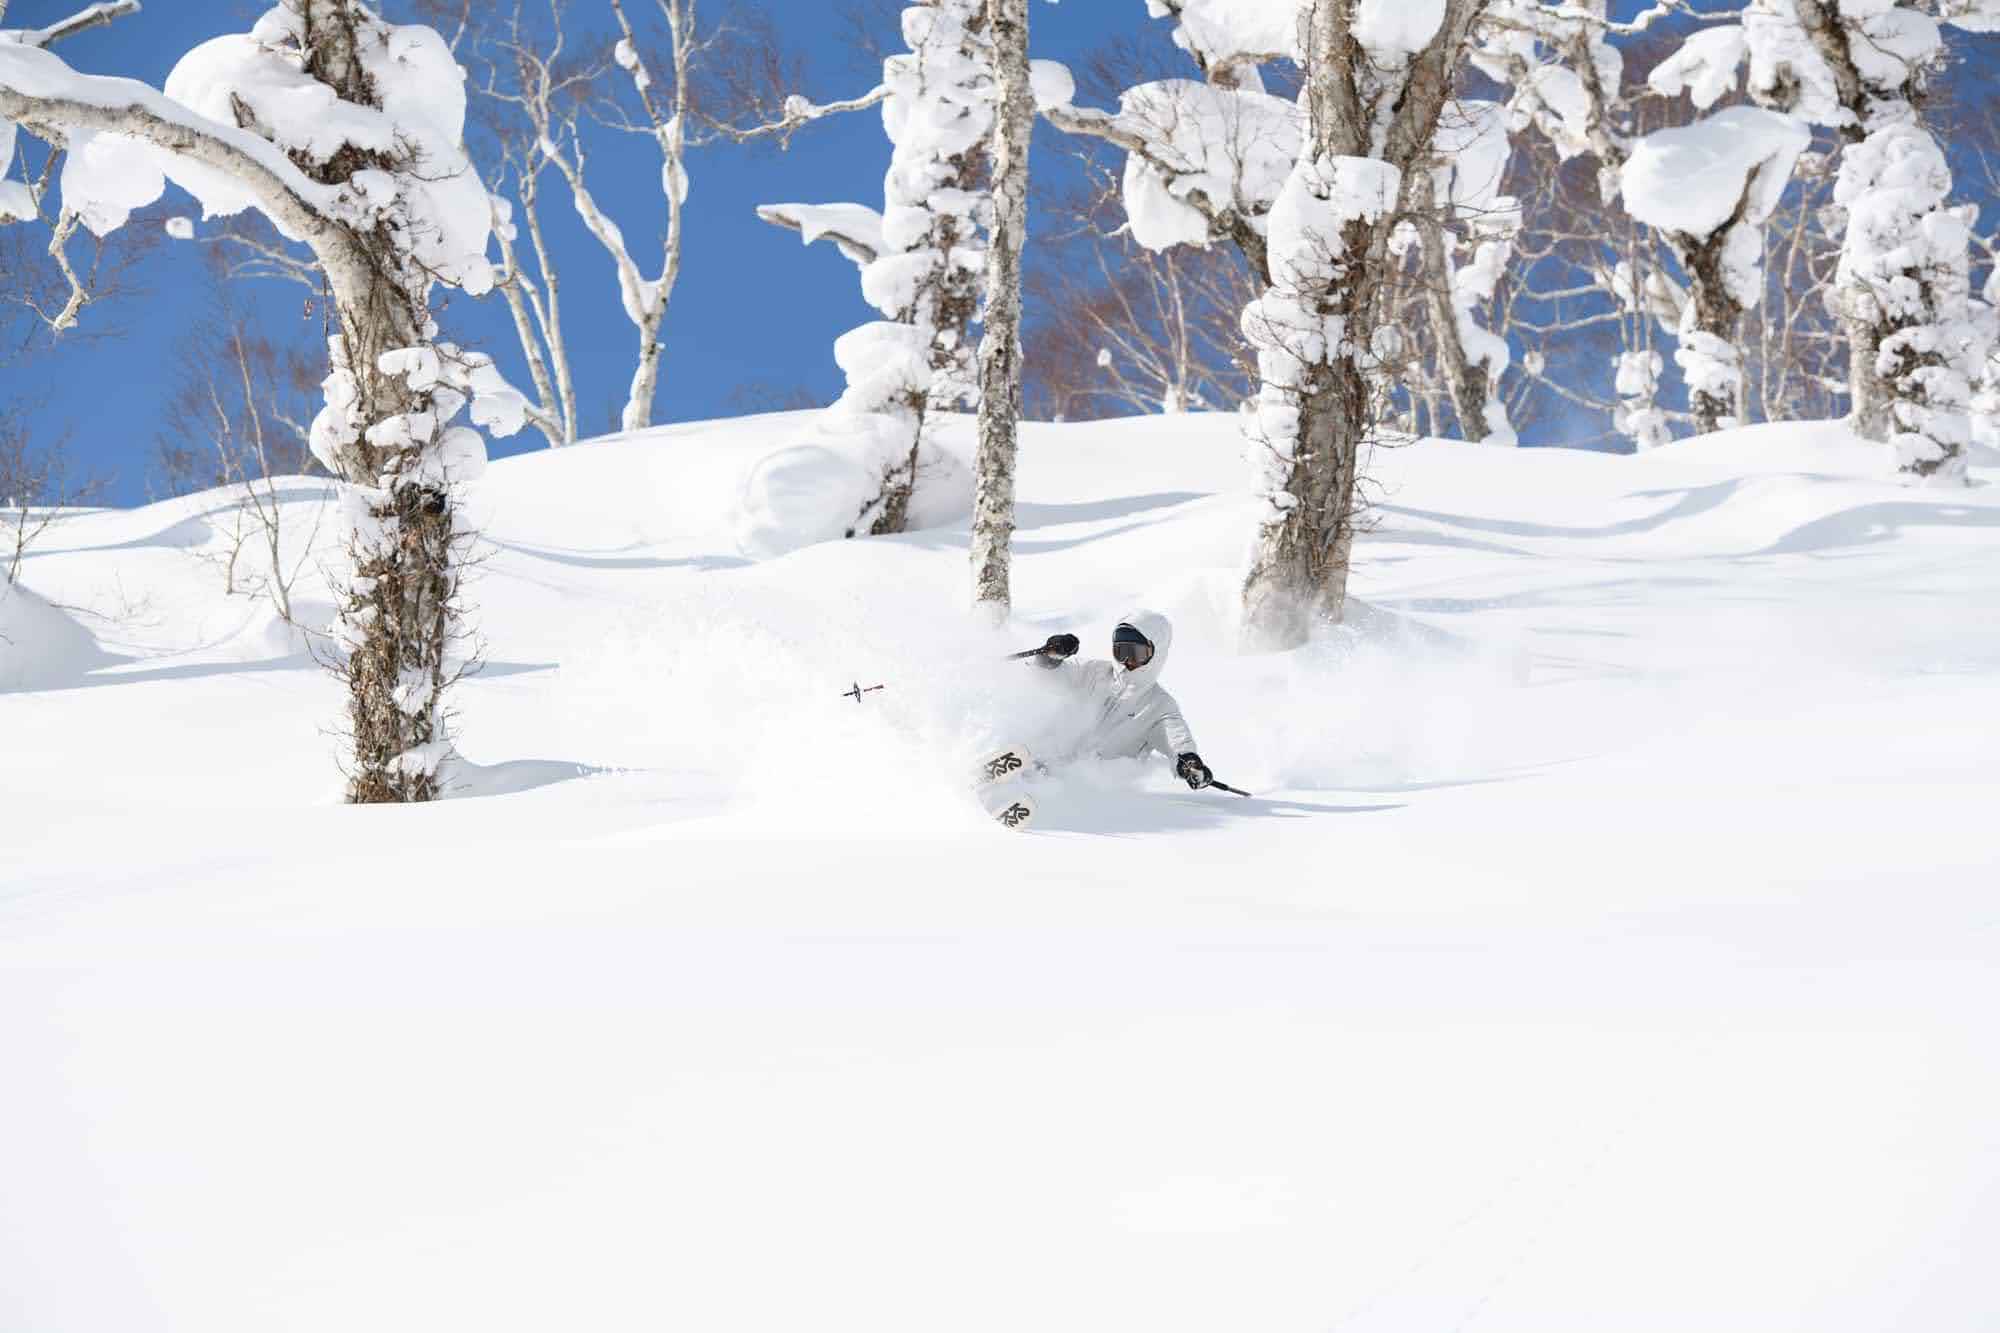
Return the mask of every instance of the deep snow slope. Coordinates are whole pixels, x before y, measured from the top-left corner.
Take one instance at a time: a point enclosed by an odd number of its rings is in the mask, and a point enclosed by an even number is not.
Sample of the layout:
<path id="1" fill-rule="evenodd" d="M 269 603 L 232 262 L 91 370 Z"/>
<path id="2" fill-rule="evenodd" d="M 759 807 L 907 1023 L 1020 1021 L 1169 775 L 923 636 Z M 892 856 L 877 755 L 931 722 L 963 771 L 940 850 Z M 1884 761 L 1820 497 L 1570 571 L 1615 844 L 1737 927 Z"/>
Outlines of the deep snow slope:
<path id="1" fill-rule="evenodd" d="M 1754 428 L 1633 458 L 1430 443 L 1379 452 L 1350 625 L 1283 657 L 1233 656 L 1228 617 L 1251 512 L 1228 419 L 1030 428 L 1022 464 L 1016 624 L 998 634 L 970 625 L 963 525 L 748 562 L 730 544 L 729 508 L 746 466 L 798 423 L 750 417 L 499 462 L 474 502 L 489 537 L 475 584 L 488 666 L 459 693 L 465 799 L 418 811 L 337 805 L 338 692 L 259 602 L 223 595 L 221 497 L 76 516 L 27 562 L 24 596 L 0 612 L 0 1110 L 0 1330 L 237 1333 L 865 1330 L 869 1333 L 1567 1333 L 1991 1328 L 1999 1244 L 2000 884 L 2000 469 L 1966 492 L 1905 490 L 1835 426 Z M 1133 603 L 1175 618 L 1174 687 L 1218 773 L 1259 798 L 1190 793 L 1142 764 L 1080 764 L 1037 786 L 1038 829 L 1005 833 L 965 793 L 964 766 L 998 739 L 1059 748 L 1066 720 L 1004 651 L 1073 628 L 1095 654 Z M 309 543 L 321 489 L 291 484 L 285 513 L 302 617 L 324 616 L 328 527 Z"/>

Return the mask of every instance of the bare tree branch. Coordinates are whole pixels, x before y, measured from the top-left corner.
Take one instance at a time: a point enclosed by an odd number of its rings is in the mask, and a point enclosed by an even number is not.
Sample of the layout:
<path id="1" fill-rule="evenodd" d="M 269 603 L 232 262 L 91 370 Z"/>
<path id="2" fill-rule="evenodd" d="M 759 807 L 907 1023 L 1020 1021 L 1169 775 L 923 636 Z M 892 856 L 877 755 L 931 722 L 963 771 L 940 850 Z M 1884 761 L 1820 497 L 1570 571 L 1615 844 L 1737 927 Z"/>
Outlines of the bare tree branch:
<path id="1" fill-rule="evenodd" d="M 748 127 L 736 127 L 716 122 L 709 122 L 718 132 L 739 143 L 752 141 L 765 136 L 776 136 L 783 147 L 788 147 L 791 135 L 807 125 L 830 116 L 869 109 L 878 105 L 888 97 L 886 85 L 879 85 L 859 97 L 825 104 L 816 104 L 802 96 L 796 95 L 785 97 L 782 116 L 774 121 Z"/>

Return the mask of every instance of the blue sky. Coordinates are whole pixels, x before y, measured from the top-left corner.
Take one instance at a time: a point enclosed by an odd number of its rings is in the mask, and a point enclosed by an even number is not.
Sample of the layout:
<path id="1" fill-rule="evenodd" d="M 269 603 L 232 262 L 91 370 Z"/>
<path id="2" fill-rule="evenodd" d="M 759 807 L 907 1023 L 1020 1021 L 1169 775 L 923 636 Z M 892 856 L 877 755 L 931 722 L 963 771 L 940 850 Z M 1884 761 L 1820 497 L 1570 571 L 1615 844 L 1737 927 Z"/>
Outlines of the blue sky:
<path id="1" fill-rule="evenodd" d="M 859 294 L 855 269 L 829 246 L 804 247 L 797 236 L 759 222 L 752 210 L 759 202 L 856 200 L 878 206 L 889 152 L 876 113 L 841 117 L 798 135 L 788 153 L 717 145 L 693 157 L 684 268 L 665 329 L 665 367 L 656 416 L 666 422 L 728 414 L 742 385 L 803 386 L 829 398 L 841 387 L 830 344 L 840 333 L 874 316 Z M 177 334 L 208 300 L 208 280 L 194 246 L 163 245 L 142 271 L 143 296 L 85 313 L 130 328 L 122 342 L 65 347 L 6 373 L 31 376 L 49 400 L 37 416 L 45 430 L 74 426 L 73 454 L 88 468 L 111 479 L 110 502 L 131 504 L 148 498 L 160 408 L 172 389 Z M 566 316 L 586 434 L 607 429 L 632 372 L 635 338 L 617 303 L 609 262 L 576 222 L 553 175 L 544 211 L 564 260 Z M 65 43 L 59 51 L 78 70 L 140 78 L 158 87 L 180 54 L 203 39 L 245 29 L 257 8 L 231 0 L 148 0 L 142 13 Z M 1121 29 L 1165 40 L 1164 25 L 1147 21 L 1141 0 L 1073 0 L 1067 5 L 1035 4 L 1032 33 L 1037 56 L 1073 59 Z M 816 96 L 865 91 L 873 80 L 841 46 L 837 7 L 829 0 L 751 0 L 778 21 L 810 61 Z M 606 154 L 596 192 L 632 238 L 634 253 L 650 271 L 658 246 L 641 243 L 664 218 L 655 162 Z M 502 304 L 456 298 L 443 315 L 449 335 L 495 353 L 520 383 L 527 384 Z M 8 25 L 38 26 L 76 11 L 81 0 L 12 0 Z M 259 298 L 275 319 L 300 323 L 302 291 L 267 282 Z M 609 7 L 600 0 L 565 0 L 579 30 L 602 30 Z M 540 436 L 528 431 L 493 446 L 496 455 L 543 447 Z M 192 213 L 192 202 L 170 188 L 168 204 Z M 391 0 L 385 15 L 408 20 Z"/>

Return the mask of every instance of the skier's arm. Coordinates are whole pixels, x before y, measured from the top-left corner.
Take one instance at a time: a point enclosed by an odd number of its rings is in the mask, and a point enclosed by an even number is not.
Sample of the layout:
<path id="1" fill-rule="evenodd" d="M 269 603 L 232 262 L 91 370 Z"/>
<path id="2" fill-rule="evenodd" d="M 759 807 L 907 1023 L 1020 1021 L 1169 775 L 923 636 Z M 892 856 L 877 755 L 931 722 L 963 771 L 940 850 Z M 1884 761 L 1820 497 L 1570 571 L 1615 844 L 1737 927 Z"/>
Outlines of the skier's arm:
<path id="1" fill-rule="evenodd" d="M 1053 677 L 1078 694 L 1088 693 L 1092 686 L 1092 669 L 1104 663 L 1074 663 L 1070 660 L 1080 649 L 1080 641 L 1075 635 L 1059 634 L 1050 637 L 1044 647 L 1030 659 L 1040 667 L 1049 670 Z"/>
<path id="2" fill-rule="evenodd" d="M 1213 775 L 1199 755 L 1193 733 L 1176 707 L 1170 707 L 1156 723 L 1149 738 L 1150 744 L 1174 762 L 1176 775 L 1186 782 L 1191 789 L 1199 790 L 1213 783 Z"/>
<path id="3" fill-rule="evenodd" d="M 1199 752 L 1194 735 L 1176 706 L 1164 713 L 1155 724 L 1149 736 L 1149 742 L 1153 749 L 1171 759 L 1175 759 L 1184 754 Z"/>

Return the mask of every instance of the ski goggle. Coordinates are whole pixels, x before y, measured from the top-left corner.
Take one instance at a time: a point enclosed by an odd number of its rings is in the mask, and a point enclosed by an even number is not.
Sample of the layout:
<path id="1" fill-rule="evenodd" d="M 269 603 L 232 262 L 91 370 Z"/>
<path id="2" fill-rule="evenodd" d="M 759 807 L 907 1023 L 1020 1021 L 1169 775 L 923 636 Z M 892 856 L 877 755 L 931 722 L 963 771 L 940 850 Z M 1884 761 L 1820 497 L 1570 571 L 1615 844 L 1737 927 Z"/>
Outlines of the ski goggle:
<path id="1" fill-rule="evenodd" d="M 1113 635 L 1111 653 L 1114 660 L 1128 669 L 1136 669 L 1149 663 L 1154 655 L 1154 646 L 1138 630 L 1128 625 L 1119 625 Z"/>

